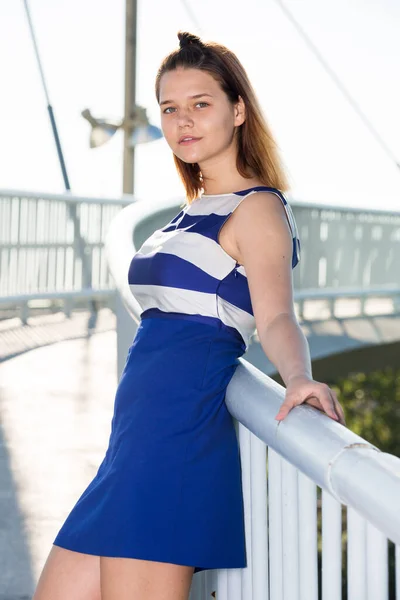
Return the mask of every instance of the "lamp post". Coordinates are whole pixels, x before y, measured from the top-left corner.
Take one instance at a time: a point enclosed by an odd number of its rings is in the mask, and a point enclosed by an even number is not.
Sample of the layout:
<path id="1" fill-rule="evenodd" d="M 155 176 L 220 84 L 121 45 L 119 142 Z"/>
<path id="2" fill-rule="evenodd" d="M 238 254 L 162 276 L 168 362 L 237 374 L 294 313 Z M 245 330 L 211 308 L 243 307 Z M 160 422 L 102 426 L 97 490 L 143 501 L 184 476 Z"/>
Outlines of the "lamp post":
<path id="1" fill-rule="evenodd" d="M 123 129 L 124 133 L 123 168 L 123 194 L 134 194 L 134 154 L 136 145 L 153 141 L 162 137 L 162 133 L 159 128 L 149 123 L 145 108 L 135 104 L 136 92 L 136 55 L 137 7 L 137 0 L 126 0 L 126 20 L 125 67 L 125 97 L 124 118 L 120 122 L 104 119 L 94 118 L 89 109 L 83 110 L 81 114 L 91 124 L 90 144 L 91 148 L 99 147 L 105 143 L 115 134 L 118 129 Z"/>
<path id="2" fill-rule="evenodd" d="M 162 137 L 162 133 L 159 128 L 149 123 L 146 108 L 134 104 L 132 110 L 133 114 L 133 118 L 123 120 L 118 122 L 110 120 L 94 117 L 89 109 L 84 109 L 81 114 L 91 125 L 90 142 L 90 147 L 95 148 L 105 144 L 119 129 L 123 129 L 127 137 L 126 146 L 131 158 L 132 156 L 131 149 L 139 144 L 153 141 Z"/>
<path id="3" fill-rule="evenodd" d="M 126 15 L 125 38 L 125 112 L 124 110 L 126 125 L 124 129 L 123 175 L 123 193 L 134 193 L 134 145 L 129 144 L 130 138 L 133 128 L 132 126 L 135 114 L 136 84 L 136 59 L 137 37 L 137 0 L 126 0 Z"/>

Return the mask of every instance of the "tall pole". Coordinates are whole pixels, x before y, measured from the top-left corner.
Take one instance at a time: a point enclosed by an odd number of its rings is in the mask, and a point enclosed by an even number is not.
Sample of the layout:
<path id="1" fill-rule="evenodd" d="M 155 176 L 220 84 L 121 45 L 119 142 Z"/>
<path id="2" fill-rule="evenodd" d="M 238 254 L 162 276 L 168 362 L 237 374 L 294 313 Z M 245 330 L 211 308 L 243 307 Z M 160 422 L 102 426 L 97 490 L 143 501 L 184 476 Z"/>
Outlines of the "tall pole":
<path id="1" fill-rule="evenodd" d="M 134 194 L 134 147 L 129 147 L 129 142 L 132 132 L 132 122 L 134 118 L 136 95 L 136 59 L 137 37 L 137 0 L 126 0 L 126 32 L 125 55 L 125 101 L 124 120 L 125 124 L 124 129 L 123 177 L 123 193 L 130 194 Z"/>
<path id="2" fill-rule="evenodd" d="M 125 90 L 124 129 L 123 174 L 123 194 L 134 194 L 134 147 L 130 147 L 129 143 L 133 129 L 132 125 L 135 115 L 136 85 L 136 66 L 137 0 L 126 0 L 126 30 L 125 53 Z M 128 351 L 137 329 L 137 325 L 128 312 L 120 294 L 117 293 L 115 306 L 117 321 L 117 374 L 119 379 L 122 373 Z"/>

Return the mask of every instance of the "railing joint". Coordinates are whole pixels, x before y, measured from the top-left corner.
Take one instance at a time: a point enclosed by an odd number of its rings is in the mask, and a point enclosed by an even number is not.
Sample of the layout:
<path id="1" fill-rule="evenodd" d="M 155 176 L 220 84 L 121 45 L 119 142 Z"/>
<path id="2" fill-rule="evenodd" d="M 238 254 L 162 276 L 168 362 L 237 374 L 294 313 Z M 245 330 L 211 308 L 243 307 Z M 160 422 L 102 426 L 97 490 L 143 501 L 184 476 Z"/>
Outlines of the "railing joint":
<path id="1" fill-rule="evenodd" d="M 341 456 L 345 453 L 351 450 L 358 449 L 363 449 L 374 450 L 381 453 L 380 449 L 367 442 L 353 442 L 355 443 L 348 444 L 341 448 L 339 452 L 329 461 L 327 469 L 327 476 L 326 481 L 328 490 L 335 499 L 342 504 L 346 504 L 346 502 L 338 495 L 334 489 L 332 481 L 332 471 L 335 465 Z"/>

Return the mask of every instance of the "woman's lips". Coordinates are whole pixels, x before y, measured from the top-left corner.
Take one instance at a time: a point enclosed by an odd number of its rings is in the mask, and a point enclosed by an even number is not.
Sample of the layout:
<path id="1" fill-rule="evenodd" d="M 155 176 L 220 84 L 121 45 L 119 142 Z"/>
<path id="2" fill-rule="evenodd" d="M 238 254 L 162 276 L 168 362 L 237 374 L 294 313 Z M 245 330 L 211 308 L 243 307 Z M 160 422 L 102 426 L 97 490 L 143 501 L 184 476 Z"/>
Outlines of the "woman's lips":
<path id="1" fill-rule="evenodd" d="M 189 145 L 194 143 L 200 140 L 202 138 L 194 138 L 187 140 L 183 140 L 178 143 L 181 145 Z"/>

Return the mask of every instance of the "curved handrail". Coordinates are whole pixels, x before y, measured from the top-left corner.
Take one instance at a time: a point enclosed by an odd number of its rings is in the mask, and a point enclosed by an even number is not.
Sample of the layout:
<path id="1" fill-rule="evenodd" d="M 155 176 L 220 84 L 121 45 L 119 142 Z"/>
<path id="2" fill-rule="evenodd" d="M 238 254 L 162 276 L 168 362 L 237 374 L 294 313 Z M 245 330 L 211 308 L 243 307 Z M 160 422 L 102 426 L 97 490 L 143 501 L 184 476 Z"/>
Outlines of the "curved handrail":
<path id="1" fill-rule="evenodd" d="M 56 201 L 61 201 L 74 204 L 84 203 L 103 204 L 116 204 L 129 205 L 133 200 L 133 196 L 129 194 L 124 194 L 119 197 L 110 198 L 102 197 L 80 196 L 72 192 L 56 193 L 29 191 L 31 190 L 23 190 L 0 188 L 0 198 L 6 198 L 15 197 L 47 200 Z"/>
<path id="2" fill-rule="evenodd" d="M 312 407 L 301 405 L 292 410 L 283 422 L 277 422 L 274 417 L 285 396 L 286 389 L 244 359 L 240 357 L 238 366 L 228 386 L 226 394 L 226 404 L 231 415 L 266 444 L 277 452 L 340 502 L 354 508 L 395 543 L 400 544 L 400 459 L 381 451 L 367 441 Z M 161 208 L 141 201 L 124 208 L 112 221 L 105 244 L 110 269 L 117 288 L 129 313 L 136 322 L 140 321 L 141 308 L 130 291 L 127 276 L 130 261 L 136 250 L 134 241 L 138 228 Z M 178 209 L 183 203 L 172 198 L 164 203 L 164 210 Z"/>

